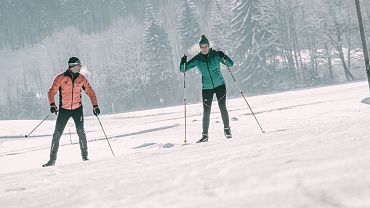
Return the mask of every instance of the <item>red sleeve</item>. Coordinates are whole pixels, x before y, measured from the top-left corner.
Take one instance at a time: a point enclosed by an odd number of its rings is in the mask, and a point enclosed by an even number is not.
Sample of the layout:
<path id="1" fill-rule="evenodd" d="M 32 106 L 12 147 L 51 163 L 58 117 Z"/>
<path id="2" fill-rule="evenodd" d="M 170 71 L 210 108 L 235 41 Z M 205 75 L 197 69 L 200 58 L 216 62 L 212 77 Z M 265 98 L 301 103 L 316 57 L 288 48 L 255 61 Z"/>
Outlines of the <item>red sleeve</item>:
<path id="1" fill-rule="evenodd" d="M 54 79 L 53 83 L 48 92 L 48 99 L 49 105 L 53 103 L 55 103 L 55 98 L 54 98 L 59 89 L 60 85 L 60 81 L 62 77 L 59 75 Z"/>
<path id="2" fill-rule="evenodd" d="M 84 85 L 84 89 L 86 93 L 89 97 L 93 106 L 98 105 L 97 100 L 96 94 L 95 93 L 91 86 L 86 78 L 85 79 L 86 81 Z"/>

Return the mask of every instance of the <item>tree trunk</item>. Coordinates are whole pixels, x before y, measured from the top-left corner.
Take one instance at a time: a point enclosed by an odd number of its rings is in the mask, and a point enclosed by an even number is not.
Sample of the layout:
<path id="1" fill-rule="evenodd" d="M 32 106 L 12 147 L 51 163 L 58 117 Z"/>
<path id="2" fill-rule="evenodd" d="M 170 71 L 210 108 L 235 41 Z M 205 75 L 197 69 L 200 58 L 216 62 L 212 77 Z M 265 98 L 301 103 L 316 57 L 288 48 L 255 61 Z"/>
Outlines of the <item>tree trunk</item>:
<path id="1" fill-rule="evenodd" d="M 343 51 L 341 47 L 339 48 L 337 48 L 339 53 L 340 57 L 343 67 L 344 71 L 347 81 L 353 81 L 354 79 L 354 78 L 349 69 L 345 61 L 345 59 Z"/>
<path id="2" fill-rule="evenodd" d="M 346 36 L 347 43 L 348 45 L 347 60 L 347 64 L 349 69 L 351 69 L 351 46 L 352 48 L 351 39 L 351 35 L 349 30 Z"/>
<path id="3" fill-rule="evenodd" d="M 334 76 L 332 68 L 332 58 L 330 53 L 331 49 L 329 51 L 329 47 L 327 43 L 326 42 L 325 46 L 327 58 L 328 66 L 329 73 L 330 75 L 331 81 L 334 81 Z"/>
<path id="4" fill-rule="evenodd" d="M 297 83 L 296 72 L 294 62 L 294 60 L 292 56 L 292 51 L 290 49 L 286 48 L 284 50 L 285 54 L 285 58 L 287 63 L 287 67 L 290 72 L 292 76 L 292 78 L 293 76 L 297 85 Z"/>
<path id="5" fill-rule="evenodd" d="M 301 80 L 300 72 L 300 68 L 298 58 L 299 48 L 298 41 L 298 37 L 297 37 L 295 24 L 292 11 L 290 9 L 289 18 L 290 31 L 291 37 L 292 47 L 294 55 L 294 59 L 296 71 L 296 77 L 297 83 L 300 83 L 302 79 Z"/>

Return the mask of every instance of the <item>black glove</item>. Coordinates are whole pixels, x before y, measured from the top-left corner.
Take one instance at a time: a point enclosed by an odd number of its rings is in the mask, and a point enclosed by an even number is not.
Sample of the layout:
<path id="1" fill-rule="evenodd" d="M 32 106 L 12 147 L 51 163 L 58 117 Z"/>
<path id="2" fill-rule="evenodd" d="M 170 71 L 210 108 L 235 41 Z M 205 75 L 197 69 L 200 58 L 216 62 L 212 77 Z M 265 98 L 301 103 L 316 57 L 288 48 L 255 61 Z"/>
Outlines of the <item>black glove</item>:
<path id="1" fill-rule="evenodd" d="M 186 64 L 187 60 L 187 55 L 183 54 L 185 55 L 181 58 L 181 62 L 180 65 L 185 64 Z"/>
<path id="2" fill-rule="evenodd" d="M 50 106 L 50 112 L 53 113 L 57 114 L 58 110 L 55 104 L 56 103 L 51 103 Z"/>
<path id="3" fill-rule="evenodd" d="M 225 56 L 224 52 L 220 51 L 218 51 L 218 54 L 221 59 L 224 59 L 225 57 Z"/>
<path id="4" fill-rule="evenodd" d="M 97 116 L 100 114 L 100 110 L 98 106 L 99 105 L 94 105 L 93 108 L 93 113 L 96 117 Z"/>

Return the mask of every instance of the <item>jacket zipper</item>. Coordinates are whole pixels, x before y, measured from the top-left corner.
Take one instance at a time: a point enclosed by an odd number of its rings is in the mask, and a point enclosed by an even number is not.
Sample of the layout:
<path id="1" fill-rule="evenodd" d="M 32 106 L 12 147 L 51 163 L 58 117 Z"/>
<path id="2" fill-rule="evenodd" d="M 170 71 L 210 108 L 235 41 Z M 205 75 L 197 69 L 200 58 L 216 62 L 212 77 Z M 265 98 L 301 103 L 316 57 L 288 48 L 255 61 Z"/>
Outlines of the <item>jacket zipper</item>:
<path id="1" fill-rule="evenodd" d="M 208 70 L 211 80 L 213 87 L 214 88 L 215 88 L 212 76 L 209 69 L 208 58 L 209 53 L 208 55 L 207 53 L 206 58 L 207 70 Z"/>
<path id="2" fill-rule="evenodd" d="M 72 76 L 72 96 L 71 109 L 72 111 L 73 103 L 73 96 L 74 90 L 74 86 L 73 73 Z"/>

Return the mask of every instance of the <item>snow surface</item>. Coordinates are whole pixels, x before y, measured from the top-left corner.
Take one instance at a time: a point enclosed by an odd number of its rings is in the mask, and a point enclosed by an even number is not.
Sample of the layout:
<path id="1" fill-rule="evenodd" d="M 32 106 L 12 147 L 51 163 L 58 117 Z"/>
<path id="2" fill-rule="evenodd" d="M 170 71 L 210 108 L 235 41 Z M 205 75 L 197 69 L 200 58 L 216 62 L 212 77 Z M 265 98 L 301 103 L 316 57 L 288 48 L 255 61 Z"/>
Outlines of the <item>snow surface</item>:
<path id="1" fill-rule="evenodd" d="M 370 101 L 367 82 L 353 83 L 326 87 L 251 97 L 248 100 L 266 133 L 262 134 L 243 99 L 229 99 L 228 103 L 233 139 L 229 140 L 224 138 L 220 114 L 215 101 L 211 117 L 210 142 L 201 144 L 194 144 L 201 135 L 201 104 L 188 105 L 188 140 L 190 144 L 182 146 L 184 138 L 183 106 L 111 115 L 102 115 L 100 118 L 107 133 L 116 156 L 113 157 L 96 117 L 87 117 L 85 122 L 89 145 L 90 161 L 82 163 L 73 122 L 68 124 L 62 137 L 56 167 L 40 168 L 48 159 L 50 143 L 55 121 L 51 120 L 44 122 L 29 139 L 21 138 L 41 121 L 0 121 L 0 206 L 8 208 L 17 207 L 208 207 L 216 208 L 277 207 L 287 208 L 308 207 L 347 207 L 366 208 L 370 207 L 370 143 L 369 135 Z"/>

